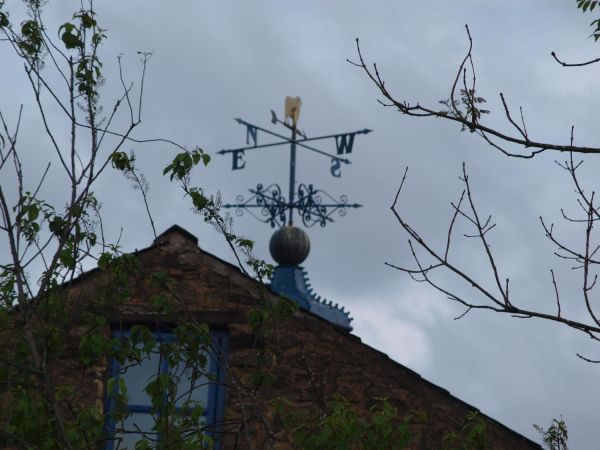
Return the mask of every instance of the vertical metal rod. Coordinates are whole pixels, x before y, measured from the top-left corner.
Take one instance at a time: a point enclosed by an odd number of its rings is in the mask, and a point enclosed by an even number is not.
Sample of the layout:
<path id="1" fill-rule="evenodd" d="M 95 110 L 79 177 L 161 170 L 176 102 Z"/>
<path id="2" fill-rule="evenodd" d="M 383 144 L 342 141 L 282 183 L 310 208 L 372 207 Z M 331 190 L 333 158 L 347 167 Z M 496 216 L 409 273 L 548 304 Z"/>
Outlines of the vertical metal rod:
<path id="1" fill-rule="evenodd" d="M 289 210 L 289 221 L 288 225 L 291 226 L 293 225 L 293 213 L 294 207 L 293 207 L 295 196 L 295 174 L 296 152 L 296 128 L 294 122 L 294 126 L 292 130 L 292 139 L 290 157 L 290 176 L 289 199 L 289 204 L 292 205 Z"/>

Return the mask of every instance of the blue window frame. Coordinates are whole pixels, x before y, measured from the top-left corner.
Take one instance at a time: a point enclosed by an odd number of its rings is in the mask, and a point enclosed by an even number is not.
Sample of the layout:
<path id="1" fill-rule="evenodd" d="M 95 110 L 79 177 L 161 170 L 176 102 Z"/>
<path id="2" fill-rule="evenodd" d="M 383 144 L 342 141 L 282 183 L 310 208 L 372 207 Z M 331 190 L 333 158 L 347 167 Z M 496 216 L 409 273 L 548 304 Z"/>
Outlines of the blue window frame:
<path id="1" fill-rule="evenodd" d="M 191 392 L 190 396 L 176 400 L 176 410 L 180 411 L 184 401 L 188 399 L 201 401 L 204 406 L 204 423 L 209 424 L 217 424 L 206 435 L 219 437 L 223 418 L 225 398 L 225 387 L 218 383 L 209 381 L 207 377 L 203 377 L 191 385 L 189 377 L 185 377 L 184 367 L 169 367 L 167 359 L 155 352 L 148 358 L 143 359 L 141 363 L 127 368 L 122 371 L 119 362 L 113 359 L 109 361 L 109 372 L 115 377 L 124 378 L 127 388 L 127 394 L 130 398 L 127 407 L 132 414 L 122 423 L 116 424 L 111 418 L 106 426 L 110 429 L 123 428 L 128 431 L 140 430 L 147 436 L 157 440 L 161 437 L 151 431 L 154 424 L 154 418 L 151 412 L 152 407 L 150 397 L 143 391 L 150 379 L 162 373 L 171 372 L 180 377 L 180 382 L 178 386 L 178 393 Z M 223 356 L 228 359 L 228 342 L 226 330 L 215 330 L 211 328 L 210 334 L 213 338 L 213 344 L 210 357 L 205 368 L 207 372 L 215 374 L 220 382 L 225 382 L 225 377 L 218 361 L 218 348 Z M 123 439 L 118 449 L 135 449 L 135 443 L 143 437 L 141 433 L 116 433 L 115 436 Z M 168 331 L 152 332 L 158 342 L 172 342 L 177 338 Z M 129 336 L 129 328 L 112 332 L 116 337 Z M 107 392 L 106 406 L 108 411 L 113 409 L 114 401 Z M 112 450 L 117 448 L 116 441 L 110 441 L 105 449 Z M 215 449 L 220 450 L 220 443 L 216 442 Z"/>

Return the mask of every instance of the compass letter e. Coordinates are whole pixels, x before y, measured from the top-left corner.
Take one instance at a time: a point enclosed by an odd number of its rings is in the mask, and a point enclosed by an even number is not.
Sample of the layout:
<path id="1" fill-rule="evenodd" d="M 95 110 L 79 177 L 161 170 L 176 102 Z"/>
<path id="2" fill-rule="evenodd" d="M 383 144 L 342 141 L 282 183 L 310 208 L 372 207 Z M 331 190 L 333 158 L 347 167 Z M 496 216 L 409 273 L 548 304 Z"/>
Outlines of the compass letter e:
<path id="1" fill-rule="evenodd" d="M 244 154 L 244 150 L 237 150 L 232 152 L 233 161 L 232 162 L 232 170 L 239 170 L 244 168 L 246 163 L 243 159 Z M 238 163 L 242 162 L 242 164 L 241 165 Z"/>

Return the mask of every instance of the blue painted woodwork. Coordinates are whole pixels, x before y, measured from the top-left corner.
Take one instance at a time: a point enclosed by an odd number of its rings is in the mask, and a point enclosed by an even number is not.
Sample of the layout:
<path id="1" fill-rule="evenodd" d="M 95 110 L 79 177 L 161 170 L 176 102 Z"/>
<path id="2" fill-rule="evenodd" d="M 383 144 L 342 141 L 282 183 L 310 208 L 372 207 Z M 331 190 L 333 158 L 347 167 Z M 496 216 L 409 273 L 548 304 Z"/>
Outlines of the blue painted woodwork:
<path id="1" fill-rule="evenodd" d="M 109 361 L 109 373 L 114 373 L 114 376 L 124 378 L 128 389 L 127 394 L 130 398 L 128 408 L 133 414 L 123 422 L 125 430 L 135 430 L 136 426 L 150 437 L 158 440 L 160 436 L 150 431 L 155 422 L 151 413 L 152 406 L 150 398 L 143 390 L 151 379 L 162 373 L 171 372 L 181 376 L 181 381 L 178 387 L 178 392 L 184 393 L 191 389 L 190 380 L 182 373 L 183 367 L 170 367 L 166 358 L 160 358 L 158 352 L 152 357 L 142 360 L 141 364 L 130 367 L 120 372 L 121 367 L 115 359 Z M 213 382 L 209 383 L 208 378 L 204 377 L 196 381 L 190 399 L 201 401 L 204 405 L 205 424 L 216 424 L 207 435 L 215 437 L 219 436 L 224 413 L 225 397 L 225 386 Z M 228 338 L 225 330 L 210 330 L 214 340 L 212 354 L 206 368 L 207 372 L 215 374 L 220 382 L 225 382 L 225 376 L 218 363 L 216 348 L 220 348 L 222 353 L 228 358 Z M 118 434 L 114 435 L 124 439 L 118 449 L 133 449 L 136 443 L 143 437 L 139 434 Z M 157 342 L 173 342 L 176 338 L 169 331 L 153 332 Z M 121 424 L 117 424 L 110 418 L 107 422 L 107 429 L 120 428 Z M 129 330 L 116 330 L 113 334 L 117 337 L 130 335 Z M 106 405 L 107 411 L 112 410 L 114 401 L 109 397 L 107 392 Z M 114 441 L 109 441 L 104 449 L 109 450 L 117 449 Z M 179 411 L 187 397 L 176 401 L 176 410 Z M 221 450 L 220 442 L 216 442 L 214 449 Z"/>
<path id="2" fill-rule="evenodd" d="M 280 265 L 274 268 L 270 283 L 271 289 L 275 292 L 286 295 L 299 302 L 300 307 L 317 315 L 338 327 L 347 331 L 351 331 L 353 329 L 350 323 L 353 319 L 349 317 L 349 312 L 345 312 L 343 306 L 341 309 L 330 301 L 329 302 L 314 294 L 308 282 L 307 273 L 301 266 L 289 265 Z"/>

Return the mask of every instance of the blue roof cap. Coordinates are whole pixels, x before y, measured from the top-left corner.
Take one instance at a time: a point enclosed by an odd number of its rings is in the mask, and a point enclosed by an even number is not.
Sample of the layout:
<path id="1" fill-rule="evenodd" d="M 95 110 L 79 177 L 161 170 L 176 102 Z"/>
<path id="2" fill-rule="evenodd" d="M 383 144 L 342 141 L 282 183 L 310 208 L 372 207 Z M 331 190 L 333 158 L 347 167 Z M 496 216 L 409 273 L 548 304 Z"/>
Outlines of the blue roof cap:
<path id="1" fill-rule="evenodd" d="M 284 294 L 299 302 L 300 307 L 317 315 L 338 327 L 347 331 L 352 331 L 353 327 L 349 324 L 353 319 L 349 317 L 349 312 L 345 312 L 343 307 L 339 309 L 337 303 L 334 307 L 331 301 L 323 300 L 312 291 L 308 282 L 307 273 L 302 267 L 293 265 L 279 265 L 274 269 L 270 285 L 271 289 L 280 294 Z"/>

